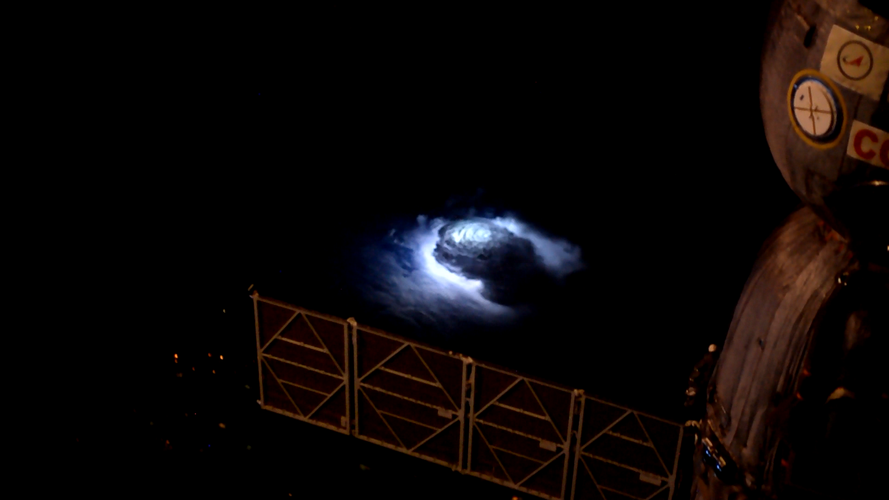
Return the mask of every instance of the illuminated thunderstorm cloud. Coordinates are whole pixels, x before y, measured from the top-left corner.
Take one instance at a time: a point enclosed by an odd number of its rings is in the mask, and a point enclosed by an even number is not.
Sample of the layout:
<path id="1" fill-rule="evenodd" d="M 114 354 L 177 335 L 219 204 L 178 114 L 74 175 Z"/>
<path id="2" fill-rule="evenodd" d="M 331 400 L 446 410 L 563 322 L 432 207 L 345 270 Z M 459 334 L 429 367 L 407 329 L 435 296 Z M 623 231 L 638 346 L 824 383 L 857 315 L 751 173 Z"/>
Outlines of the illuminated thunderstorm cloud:
<path id="1" fill-rule="evenodd" d="M 546 294 L 566 276 L 583 268 L 580 249 L 566 241 L 550 237 L 512 217 L 493 218 L 471 217 L 450 220 L 442 218 L 430 220 L 420 215 L 415 226 L 401 231 L 393 229 L 381 244 L 367 248 L 364 260 L 365 278 L 370 281 L 365 294 L 366 298 L 382 307 L 386 313 L 420 326 L 434 326 L 439 330 L 459 327 L 459 323 L 467 321 L 477 325 L 502 324 L 515 318 Z"/>

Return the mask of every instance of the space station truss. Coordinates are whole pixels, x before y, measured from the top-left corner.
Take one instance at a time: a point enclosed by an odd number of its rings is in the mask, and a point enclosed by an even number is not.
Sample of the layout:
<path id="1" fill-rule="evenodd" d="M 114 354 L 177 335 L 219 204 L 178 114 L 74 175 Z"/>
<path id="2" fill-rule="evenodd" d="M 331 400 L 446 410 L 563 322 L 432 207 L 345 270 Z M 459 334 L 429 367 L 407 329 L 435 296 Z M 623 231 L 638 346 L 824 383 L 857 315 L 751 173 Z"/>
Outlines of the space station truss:
<path id="1" fill-rule="evenodd" d="M 347 354 L 349 338 L 349 324 L 345 321 L 265 298 L 254 296 L 254 306 L 262 408 L 347 434 L 350 420 L 349 398 L 351 369 Z"/>
<path id="2" fill-rule="evenodd" d="M 367 441 L 536 496 L 552 500 L 673 499 L 682 429 L 681 425 L 585 396 L 581 390 L 564 387 L 362 325 L 259 296 L 253 294 L 262 408 Z"/>
<path id="3" fill-rule="evenodd" d="M 638 499 L 667 500 L 672 497 L 675 486 L 679 451 L 683 430 L 681 425 L 584 396 L 580 400 L 581 406 L 575 454 L 574 476 L 572 482 L 572 500 L 624 498 Z"/>
<path id="4" fill-rule="evenodd" d="M 353 346 L 355 373 L 355 425 L 353 433 L 356 437 L 407 453 L 458 470 L 462 468 L 467 358 L 425 346 L 367 327 L 356 325 Z"/>
<path id="5" fill-rule="evenodd" d="M 564 498 L 568 469 L 575 398 L 579 391 L 563 388 L 481 363 L 474 363 L 471 382 L 472 387 L 469 447 L 467 473 L 545 498 L 556 499 Z"/>

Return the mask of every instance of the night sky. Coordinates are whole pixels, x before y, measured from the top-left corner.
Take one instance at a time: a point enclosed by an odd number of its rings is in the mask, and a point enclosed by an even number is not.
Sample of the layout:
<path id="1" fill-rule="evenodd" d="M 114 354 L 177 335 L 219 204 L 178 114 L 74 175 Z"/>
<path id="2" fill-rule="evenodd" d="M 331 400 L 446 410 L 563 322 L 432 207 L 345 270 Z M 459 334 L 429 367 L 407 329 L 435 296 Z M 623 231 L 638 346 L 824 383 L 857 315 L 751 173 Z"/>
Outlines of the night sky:
<path id="1" fill-rule="evenodd" d="M 151 123 L 123 134 L 110 154 L 120 170 L 109 190 L 81 177 L 82 188 L 55 218 L 59 228 L 55 263 L 65 279 L 50 297 L 71 297 L 58 343 L 66 354 L 57 365 L 65 408 L 52 458 L 65 466 L 54 485 L 64 492 L 94 492 L 94 497 L 275 498 L 345 498 L 357 491 L 366 499 L 386 491 L 390 498 L 513 498 L 513 491 L 338 434 L 259 409 L 250 284 L 262 294 L 415 338 L 573 387 L 632 408 L 681 422 L 687 375 L 710 343 L 722 343 L 736 302 L 762 242 L 798 204 L 772 160 L 763 134 L 758 101 L 758 63 L 766 9 L 716 7 L 707 13 L 663 9 L 637 21 L 612 14 L 582 30 L 535 31 L 518 42 L 493 37 L 478 42 L 427 34 L 428 44 L 381 35 L 372 42 L 274 51 L 251 63 L 256 88 L 227 93 L 167 95 L 160 107 L 135 97 L 126 105 Z M 367 303 L 356 283 L 356 252 L 419 216 L 446 216 L 473 208 L 513 213 L 523 221 L 580 247 L 587 269 L 573 276 L 559 296 L 535 304 L 537 314 L 521 325 L 460 335 L 421 330 Z"/>

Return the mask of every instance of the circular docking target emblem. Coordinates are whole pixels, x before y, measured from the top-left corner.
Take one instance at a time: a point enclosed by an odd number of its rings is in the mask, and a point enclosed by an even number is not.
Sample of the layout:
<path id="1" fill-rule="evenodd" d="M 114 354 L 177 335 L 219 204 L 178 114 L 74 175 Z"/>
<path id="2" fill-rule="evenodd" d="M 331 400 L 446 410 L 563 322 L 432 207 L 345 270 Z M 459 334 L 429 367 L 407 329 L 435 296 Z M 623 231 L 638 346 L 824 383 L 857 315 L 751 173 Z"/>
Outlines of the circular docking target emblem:
<path id="1" fill-rule="evenodd" d="M 827 86 L 817 80 L 811 79 L 800 83 L 797 87 L 793 101 L 794 116 L 798 125 L 808 136 L 818 139 L 829 135 L 835 127 L 837 119 L 837 107 Z"/>
<path id="2" fill-rule="evenodd" d="M 815 147 L 825 149 L 835 146 L 839 141 L 842 135 L 845 118 L 845 106 L 839 91 L 827 77 L 813 70 L 803 70 L 794 77 L 788 91 L 788 102 L 791 121 L 798 135 L 806 142 Z"/>

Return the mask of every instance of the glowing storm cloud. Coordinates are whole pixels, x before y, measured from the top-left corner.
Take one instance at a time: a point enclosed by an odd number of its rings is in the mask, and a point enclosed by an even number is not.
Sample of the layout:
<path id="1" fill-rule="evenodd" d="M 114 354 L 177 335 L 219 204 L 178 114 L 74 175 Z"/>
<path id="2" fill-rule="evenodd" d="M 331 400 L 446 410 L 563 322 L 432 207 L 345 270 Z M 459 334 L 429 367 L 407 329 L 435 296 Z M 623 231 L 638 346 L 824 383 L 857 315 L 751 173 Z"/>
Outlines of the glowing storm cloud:
<path id="1" fill-rule="evenodd" d="M 502 276 L 513 274 L 516 270 L 513 264 L 508 268 L 496 267 L 497 255 L 515 249 L 515 243 L 520 239 L 527 246 L 518 249 L 523 261 L 540 263 L 547 274 L 559 279 L 583 267 L 580 256 L 580 249 L 566 241 L 548 237 L 512 217 L 487 218 L 483 217 L 473 217 L 451 221 L 441 218 L 432 220 L 428 225 L 425 216 L 418 216 L 417 221 L 420 229 L 413 233 L 414 245 L 421 261 L 420 266 L 428 275 L 442 285 L 457 285 L 477 299 L 490 303 L 494 289 L 488 286 L 498 286 Z M 476 270 L 480 267 L 487 270 L 480 273 L 455 264 L 454 258 L 475 260 Z M 454 250 L 463 257 L 454 256 Z"/>
<path id="2" fill-rule="evenodd" d="M 421 214 L 413 227 L 401 226 L 392 230 L 386 237 L 364 248 L 355 279 L 361 282 L 362 296 L 377 307 L 381 314 L 393 316 L 416 326 L 421 332 L 426 330 L 459 334 L 466 326 L 499 325 L 516 319 L 527 311 L 533 300 L 513 302 L 500 300 L 514 288 L 527 286 L 514 278 L 523 264 L 527 262 L 554 283 L 568 274 L 583 267 L 579 248 L 567 242 L 548 237 L 514 218 L 497 219 L 476 217 L 452 219 L 439 218 L 430 220 Z M 458 250 L 468 253 L 453 256 L 457 259 L 444 265 L 436 257 L 437 249 L 449 251 Z M 485 256 L 471 260 L 474 269 L 462 268 L 466 255 Z M 510 253 L 518 243 L 522 251 Z M 460 246 L 443 248 L 443 244 Z M 489 257 L 493 266 L 487 266 Z M 508 260 L 517 256 L 519 261 Z"/>

